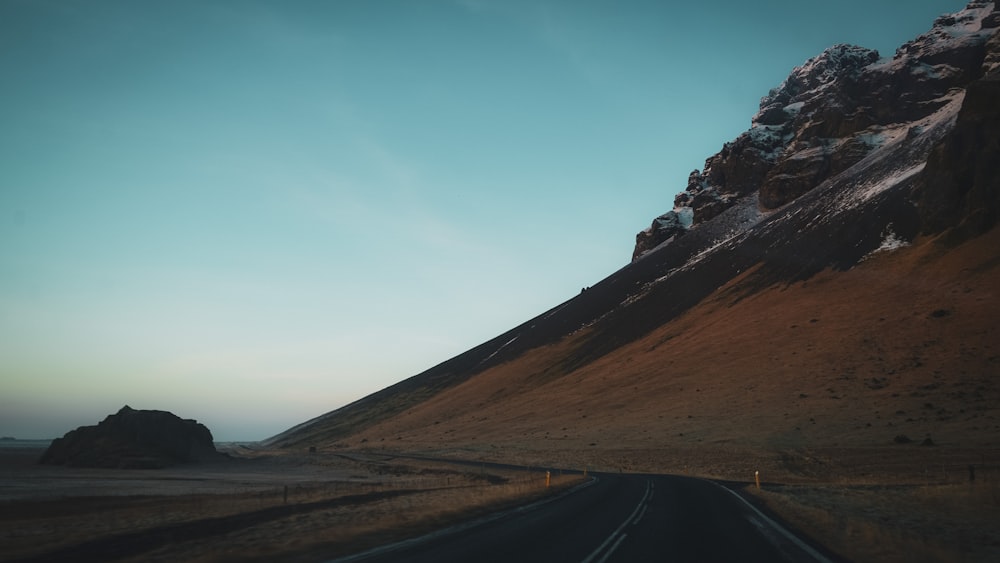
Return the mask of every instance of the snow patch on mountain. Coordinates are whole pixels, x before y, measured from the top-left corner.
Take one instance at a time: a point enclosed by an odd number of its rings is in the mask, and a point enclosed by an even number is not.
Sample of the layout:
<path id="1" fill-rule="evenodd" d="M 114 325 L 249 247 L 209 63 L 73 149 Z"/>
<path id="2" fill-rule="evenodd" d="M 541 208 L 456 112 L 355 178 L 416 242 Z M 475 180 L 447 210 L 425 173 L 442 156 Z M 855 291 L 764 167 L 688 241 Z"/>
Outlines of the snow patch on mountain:
<path id="1" fill-rule="evenodd" d="M 479 363 L 484 363 L 490 360 L 510 345 L 514 343 L 518 339 L 520 335 L 517 335 L 507 341 L 483 360 Z"/>
<path id="2" fill-rule="evenodd" d="M 882 240 L 879 246 L 871 252 L 861 259 L 866 260 L 879 253 L 890 252 L 910 245 L 910 243 L 896 234 L 890 222 L 883 231 L 882 236 Z"/>

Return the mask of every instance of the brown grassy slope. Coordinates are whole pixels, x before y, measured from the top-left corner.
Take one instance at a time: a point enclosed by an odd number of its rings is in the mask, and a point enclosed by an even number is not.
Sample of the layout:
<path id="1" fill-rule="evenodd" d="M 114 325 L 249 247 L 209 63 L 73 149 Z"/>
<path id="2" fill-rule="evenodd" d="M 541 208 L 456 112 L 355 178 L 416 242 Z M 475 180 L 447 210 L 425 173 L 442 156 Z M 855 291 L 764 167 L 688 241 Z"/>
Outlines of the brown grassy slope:
<path id="1" fill-rule="evenodd" d="M 936 444 L 967 448 L 1000 447 L 1000 334 L 996 328 L 1000 310 L 1000 229 L 949 249 L 927 238 L 895 252 L 879 253 L 846 272 L 825 271 L 804 282 L 771 287 L 740 299 L 744 285 L 754 283 L 755 269 L 744 273 L 688 312 L 642 338 L 565 375 L 550 378 L 551 368 L 579 353 L 586 330 L 491 369 L 392 418 L 344 440 L 341 444 L 418 449 L 499 449 L 544 452 L 551 458 L 559 451 L 592 452 L 570 458 L 599 457 L 599 450 L 633 449 L 726 451 L 885 446 L 901 433 L 919 442 L 929 435 Z"/>

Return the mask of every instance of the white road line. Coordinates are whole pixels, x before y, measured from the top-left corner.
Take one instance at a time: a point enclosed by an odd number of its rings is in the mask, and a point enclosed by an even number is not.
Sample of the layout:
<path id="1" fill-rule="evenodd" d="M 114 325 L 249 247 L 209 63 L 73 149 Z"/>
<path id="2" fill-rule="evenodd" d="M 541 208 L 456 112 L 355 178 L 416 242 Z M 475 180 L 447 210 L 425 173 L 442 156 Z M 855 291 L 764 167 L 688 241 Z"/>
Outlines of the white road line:
<path id="1" fill-rule="evenodd" d="M 607 537 L 588 557 L 584 559 L 581 563 L 592 563 L 610 543 L 614 542 L 610 549 L 595 563 L 603 563 L 617 548 L 626 535 L 622 532 L 626 526 L 634 520 L 641 509 L 644 509 L 651 495 L 652 483 L 647 480 L 645 492 L 643 496 L 633 511 L 612 534 Z"/>
<path id="2" fill-rule="evenodd" d="M 618 539 L 605 554 L 597 563 L 605 563 L 607 560 L 615 551 L 621 543 L 628 535 L 623 533 Z"/>
<path id="3" fill-rule="evenodd" d="M 642 510 L 636 518 L 632 521 L 632 525 L 636 525 L 639 523 L 646 512 L 647 507 L 648 509 L 648 504 L 644 505 Z"/>
<path id="4" fill-rule="evenodd" d="M 817 551 L 779 524 L 767 516 L 761 511 L 747 500 L 733 490 L 718 484 L 719 483 L 713 483 L 727 491 L 737 498 L 748 507 L 753 510 L 760 519 L 760 521 L 755 523 L 753 518 L 747 519 L 759 529 L 763 529 L 762 524 L 766 524 L 766 527 L 778 533 L 818 563 L 832 563 L 829 559 Z M 768 534 L 764 534 L 766 538 Z"/>
<path id="5" fill-rule="evenodd" d="M 580 563 L 591 563 L 600 553 L 616 536 L 623 526 L 617 530 L 606 538 L 604 542 L 593 552 L 585 559 Z"/>

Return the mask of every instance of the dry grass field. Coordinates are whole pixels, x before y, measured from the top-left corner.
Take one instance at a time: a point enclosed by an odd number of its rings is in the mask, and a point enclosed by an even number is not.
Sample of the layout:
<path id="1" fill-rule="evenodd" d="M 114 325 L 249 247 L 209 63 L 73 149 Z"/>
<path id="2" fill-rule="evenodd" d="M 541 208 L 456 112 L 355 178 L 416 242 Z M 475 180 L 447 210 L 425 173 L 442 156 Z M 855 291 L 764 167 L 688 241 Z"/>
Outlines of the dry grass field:
<path id="1" fill-rule="evenodd" d="M 590 363 L 564 373 L 552 369 L 572 358 L 586 342 L 587 327 L 558 343 L 529 351 L 515 360 L 496 366 L 395 416 L 332 444 L 355 448 L 519 447 L 542 450 L 627 448 L 680 449 L 684 448 L 790 450 L 802 448 L 891 446 L 900 434 L 918 443 L 929 437 L 939 447 L 1000 448 L 1000 271 L 992 249 L 1000 246 L 999 229 L 943 254 L 932 241 L 875 257 L 846 272 L 824 272 L 807 281 L 744 295 L 743 286 L 752 282 L 754 271 L 748 271 L 678 319 Z"/>
<path id="2" fill-rule="evenodd" d="M 32 462 L 41 453 L 7 452 L 0 459 L 4 485 L 0 493 L 0 561 L 242 561 L 255 560 L 312 561 L 350 553 L 443 528 L 491 512 L 553 494 L 582 481 L 582 476 L 555 474 L 547 488 L 544 470 L 520 471 L 360 454 L 277 455 L 248 452 L 231 462 L 145 471 L 95 470 L 35 466 Z"/>
<path id="3" fill-rule="evenodd" d="M 825 545 L 835 547 L 839 553 L 855 561 L 915 562 L 950 561 L 998 561 L 1000 557 L 1000 476 L 995 474 L 989 482 L 924 485 L 809 485 L 765 486 L 759 492 L 753 487 L 746 488 L 770 508 Z"/>

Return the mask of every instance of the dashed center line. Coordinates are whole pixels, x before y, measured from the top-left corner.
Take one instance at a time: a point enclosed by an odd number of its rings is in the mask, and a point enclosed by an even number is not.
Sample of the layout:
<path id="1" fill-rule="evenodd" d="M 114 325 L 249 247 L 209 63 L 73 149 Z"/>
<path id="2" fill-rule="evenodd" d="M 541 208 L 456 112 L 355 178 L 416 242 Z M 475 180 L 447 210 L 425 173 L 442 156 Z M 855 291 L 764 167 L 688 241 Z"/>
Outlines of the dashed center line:
<path id="1" fill-rule="evenodd" d="M 607 537 L 582 563 L 605 563 L 627 536 L 624 532 L 625 526 L 638 524 L 645 513 L 653 494 L 653 486 L 651 481 L 647 481 L 645 490 L 643 496 L 633 511 L 612 534 Z"/>

